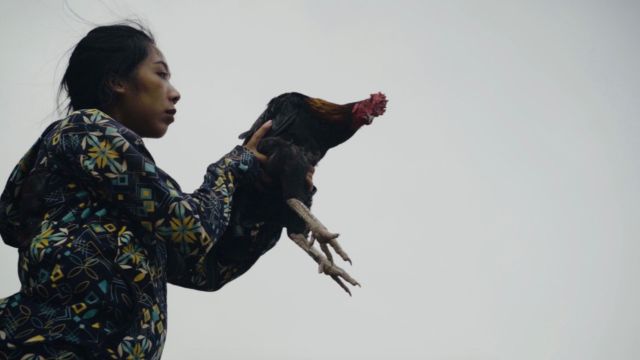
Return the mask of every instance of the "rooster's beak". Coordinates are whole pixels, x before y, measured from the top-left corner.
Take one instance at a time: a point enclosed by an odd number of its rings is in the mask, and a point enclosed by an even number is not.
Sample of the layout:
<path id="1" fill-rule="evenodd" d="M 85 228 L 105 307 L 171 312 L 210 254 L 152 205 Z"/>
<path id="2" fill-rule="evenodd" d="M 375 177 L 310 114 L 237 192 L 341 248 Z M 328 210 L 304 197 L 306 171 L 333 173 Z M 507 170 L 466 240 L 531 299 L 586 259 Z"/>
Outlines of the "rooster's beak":
<path id="1" fill-rule="evenodd" d="M 375 117 L 376 116 L 368 115 L 367 114 L 366 124 L 368 125 L 372 124 L 373 120 Z"/>

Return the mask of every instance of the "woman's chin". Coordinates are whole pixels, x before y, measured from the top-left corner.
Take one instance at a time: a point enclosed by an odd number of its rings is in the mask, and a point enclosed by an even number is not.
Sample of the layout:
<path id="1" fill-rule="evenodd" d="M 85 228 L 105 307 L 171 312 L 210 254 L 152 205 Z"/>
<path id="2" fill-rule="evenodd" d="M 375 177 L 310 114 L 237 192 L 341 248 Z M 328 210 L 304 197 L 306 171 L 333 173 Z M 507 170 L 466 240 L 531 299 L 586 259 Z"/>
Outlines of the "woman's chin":
<path id="1" fill-rule="evenodd" d="M 146 138 L 159 138 L 163 137 L 166 133 L 168 129 L 169 124 L 159 124 L 153 128 L 148 128 L 143 134 L 139 134 L 141 137 Z"/>
<path id="2" fill-rule="evenodd" d="M 154 136 L 151 137 L 155 138 L 160 138 L 164 136 L 168 130 L 168 125 L 167 125 L 155 132 Z"/>

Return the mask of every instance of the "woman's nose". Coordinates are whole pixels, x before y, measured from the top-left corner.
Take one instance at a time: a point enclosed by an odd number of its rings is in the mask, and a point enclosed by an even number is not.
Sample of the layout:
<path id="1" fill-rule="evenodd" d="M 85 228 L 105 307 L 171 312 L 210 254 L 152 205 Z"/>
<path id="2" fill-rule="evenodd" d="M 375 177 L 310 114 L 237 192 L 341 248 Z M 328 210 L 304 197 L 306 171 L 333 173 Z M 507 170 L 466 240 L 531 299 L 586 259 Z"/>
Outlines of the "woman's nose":
<path id="1" fill-rule="evenodd" d="M 172 103 L 175 104 L 180 100 L 181 96 L 179 92 L 175 87 L 171 86 L 170 92 L 169 94 L 169 98 Z"/>

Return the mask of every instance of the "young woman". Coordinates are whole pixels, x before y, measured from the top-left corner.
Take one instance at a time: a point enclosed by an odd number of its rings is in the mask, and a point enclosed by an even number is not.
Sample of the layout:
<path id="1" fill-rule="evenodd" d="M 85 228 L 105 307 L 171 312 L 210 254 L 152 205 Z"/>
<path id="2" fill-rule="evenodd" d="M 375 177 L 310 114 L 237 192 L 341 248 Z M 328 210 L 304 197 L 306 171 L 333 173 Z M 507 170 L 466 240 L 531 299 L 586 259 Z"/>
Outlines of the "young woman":
<path id="1" fill-rule="evenodd" d="M 171 84 L 168 64 L 148 32 L 126 25 L 96 27 L 75 46 L 60 86 L 69 96 L 69 116 L 51 124 L 13 170 L 0 199 L 0 234 L 5 243 L 18 248 L 21 291 L 0 301 L 0 359 L 54 359 L 160 358 L 166 334 L 166 282 L 195 289 L 213 291 L 245 272 L 256 260 L 276 243 L 280 234 L 256 224 L 228 227 L 235 188 L 258 180 L 266 157 L 256 151 L 257 143 L 271 124 L 266 125 L 244 146 L 238 146 L 207 168 L 202 186 L 191 194 L 184 193 L 172 178 L 156 166 L 142 139 L 162 137 L 174 119 L 180 94 Z"/>

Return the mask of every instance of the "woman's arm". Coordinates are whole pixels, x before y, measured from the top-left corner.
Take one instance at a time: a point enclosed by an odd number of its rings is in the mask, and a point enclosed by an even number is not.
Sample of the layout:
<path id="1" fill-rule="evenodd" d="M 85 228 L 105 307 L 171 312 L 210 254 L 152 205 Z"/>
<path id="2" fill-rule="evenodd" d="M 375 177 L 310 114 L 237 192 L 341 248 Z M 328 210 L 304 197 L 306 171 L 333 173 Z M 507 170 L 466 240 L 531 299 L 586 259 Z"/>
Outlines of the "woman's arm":
<path id="1" fill-rule="evenodd" d="M 206 257 L 222 237 L 229 224 L 234 191 L 241 182 L 253 182 L 259 176 L 260 170 L 256 155 L 245 147 L 239 146 L 208 167 L 202 185 L 192 194 L 183 193 L 177 183 L 167 174 L 156 166 L 139 136 L 98 110 L 83 110 L 64 120 L 53 129 L 47 146 L 54 156 L 63 158 L 69 169 L 118 210 L 133 219 L 143 228 L 166 243 L 169 255 L 169 279 L 183 286 L 212 291 L 221 286 L 219 281 L 211 281 L 210 277 L 225 278 L 211 269 L 211 260 Z M 243 272 L 247 269 L 234 269 L 234 273 Z"/>

